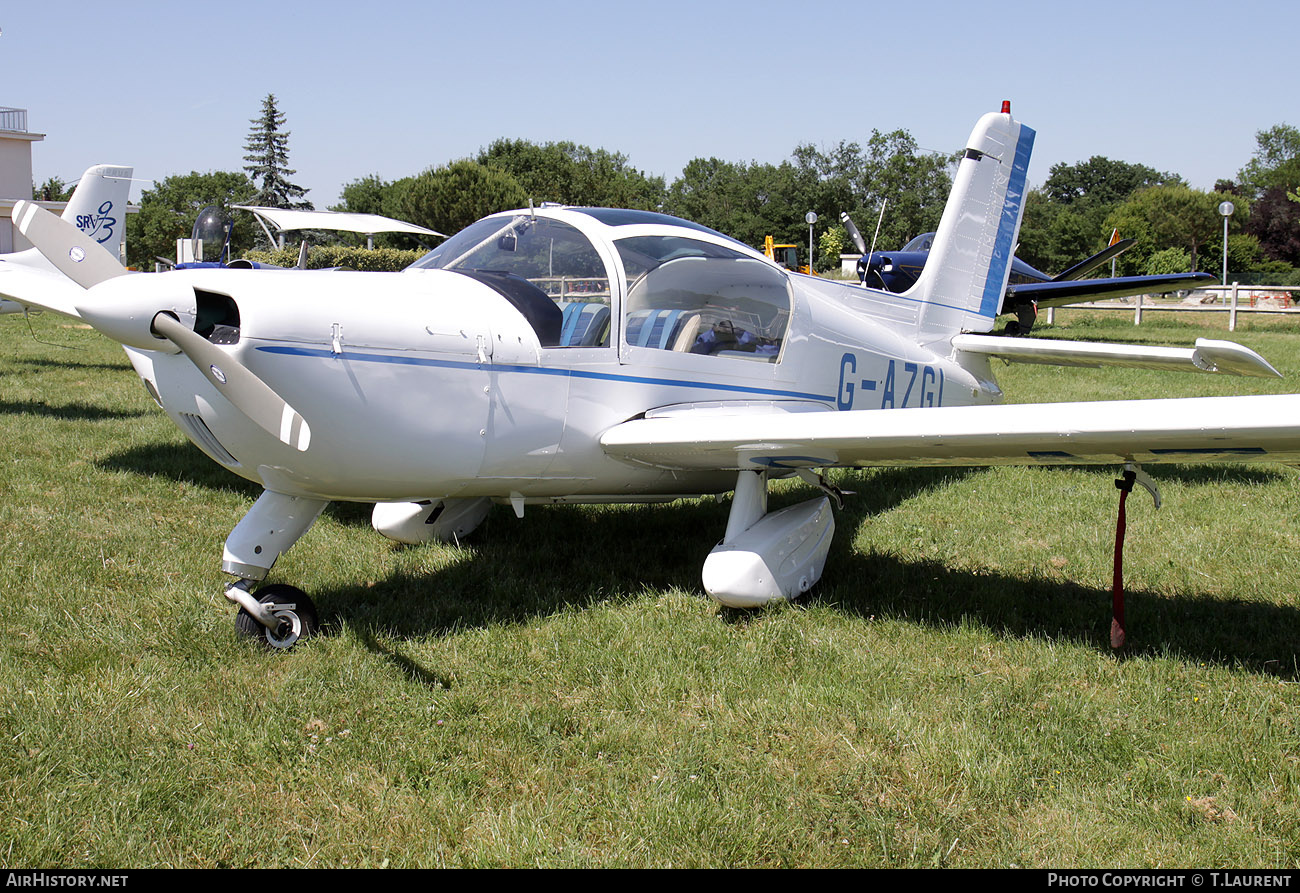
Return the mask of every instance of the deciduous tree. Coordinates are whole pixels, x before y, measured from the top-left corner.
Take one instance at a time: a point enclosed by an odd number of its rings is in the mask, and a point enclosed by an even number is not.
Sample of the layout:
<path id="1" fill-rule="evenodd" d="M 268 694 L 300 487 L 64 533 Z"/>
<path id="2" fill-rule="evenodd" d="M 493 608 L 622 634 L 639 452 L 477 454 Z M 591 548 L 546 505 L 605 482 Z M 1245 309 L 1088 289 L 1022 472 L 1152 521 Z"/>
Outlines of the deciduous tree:
<path id="1" fill-rule="evenodd" d="M 1222 219 L 1216 210 L 1223 197 L 1220 193 L 1198 191 L 1184 185 L 1164 185 L 1139 190 L 1126 201 L 1116 207 L 1107 218 L 1105 227 L 1118 229 L 1125 237 L 1137 238 L 1137 245 L 1120 258 L 1121 268 L 1128 272 L 1142 272 L 1155 253 L 1170 248 L 1181 248 L 1189 254 L 1189 272 L 1197 270 L 1202 246 L 1222 233 Z"/>
<path id="2" fill-rule="evenodd" d="M 528 197 L 522 186 L 507 172 L 467 159 L 463 159 L 442 167 L 428 170 L 416 176 L 397 181 L 391 186 L 394 217 L 451 235 L 485 215 L 526 205 Z"/>
<path id="3" fill-rule="evenodd" d="M 1153 186 L 1181 184 L 1184 180 L 1175 174 L 1160 172 L 1148 166 L 1113 160 L 1103 156 L 1093 156 L 1086 161 L 1073 164 L 1057 163 L 1049 168 L 1049 176 L 1041 189 L 1049 201 L 1061 204 L 1087 203 L 1109 205 L 1124 201 L 1137 190 Z"/>
<path id="4" fill-rule="evenodd" d="M 659 210 L 664 199 L 665 187 L 663 177 L 648 175 L 630 165 L 627 156 L 601 148 L 597 149 L 567 141 L 536 144 L 525 139 L 497 139 L 473 159 L 485 166 L 498 168 L 514 178 L 534 202 L 550 201 L 571 205 Z"/>
<path id="5" fill-rule="evenodd" d="M 1287 124 L 1279 124 L 1256 133 L 1257 147 L 1253 157 L 1238 174 L 1238 178 L 1246 192 L 1253 197 L 1259 197 L 1272 188 L 1281 188 L 1283 192 L 1300 187 L 1300 129 Z"/>
<path id="6" fill-rule="evenodd" d="M 810 210 L 818 214 L 820 230 L 838 225 L 840 212 L 849 212 L 866 232 L 869 221 L 872 233 L 882 201 L 889 201 L 880 236 L 880 246 L 898 247 L 916 234 L 936 228 L 952 182 L 948 170 L 951 158 L 921 151 L 906 130 L 885 134 L 875 131 L 865 147 L 847 140 L 822 150 L 811 144 L 797 144 L 790 159 L 779 164 L 729 162 L 714 158 L 694 158 L 669 188 L 664 210 L 719 230 L 749 244 L 759 247 L 768 234 L 778 241 L 803 245 L 809 236 L 805 216 Z M 837 263 L 838 257 L 823 256 L 817 259 L 820 268 Z"/>
<path id="7" fill-rule="evenodd" d="M 1280 183 L 1267 188 L 1250 207 L 1244 230 L 1258 239 L 1261 249 L 1270 258 L 1293 265 L 1300 265 L 1300 203 L 1288 199 L 1288 186 Z"/>
<path id="8" fill-rule="evenodd" d="M 1158 171 L 1148 166 L 1109 159 L 1103 156 L 1093 156 L 1087 160 L 1073 164 L 1057 163 L 1050 168 L 1048 178 L 1041 188 L 1031 190 L 1027 196 L 1018 252 L 1020 259 L 1045 272 L 1057 273 L 1103 249 L 1113 230 L 1106 221 L 1116 207 L 1140 189 L 1158 186 L 1184 184 L 1176 174 Z M 1149 249 L 1130 258 L 1139 267 L 1130 271 L 1139 273 L 1149 254 Z M 1121 237 L 1136 237 L 1133 233 L 1121 230 Z"/>
<path id="9" fill-rule="evenodd" d="M 49 201 L 56 202 L 69 200 L 74 187 L 68 184 L 58 176 L 52 176 L 39 186 L 33 186 L 32 199 L 38 201 Z"/>
<path id="10" fill-rule="evenodd" d="M 167 177 L 142 192 L 139 213 L 127 215 L 126 236 L 129 263 L 143 269 L 152 269 L 155 257 L 175 258 L 177 239 L 189 237 L 200 210 L 209 205 L 218 205 L 227 209 L 236 204 L 251 204 L 256 191 L 254 184 L 241 172 L 192 173 Z M 234 212 L 230 255 L 237 257 L 252 246 L 259 229 L 248 212 Z"/>

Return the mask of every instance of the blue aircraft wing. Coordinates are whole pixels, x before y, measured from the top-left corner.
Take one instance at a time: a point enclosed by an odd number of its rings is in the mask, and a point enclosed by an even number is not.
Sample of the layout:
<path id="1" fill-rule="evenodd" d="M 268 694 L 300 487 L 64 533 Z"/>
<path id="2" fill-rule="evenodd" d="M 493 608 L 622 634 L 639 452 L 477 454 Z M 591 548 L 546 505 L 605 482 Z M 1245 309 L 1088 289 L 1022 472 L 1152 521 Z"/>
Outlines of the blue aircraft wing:
<path id="1" fill-rule="evenodd" d="M 1217 278 L 1207 273 L 1132 276 L 1103 279 L 1088 279 L 1038 282 L 1012 285 L 1007 288 L 1003 303 L 1003 313 L 1031 302 L 1041 309 L 1090 301 L 1150 294 L 1162 294 L 1185 289 L 1193 289 L 1217 283 Z"/>

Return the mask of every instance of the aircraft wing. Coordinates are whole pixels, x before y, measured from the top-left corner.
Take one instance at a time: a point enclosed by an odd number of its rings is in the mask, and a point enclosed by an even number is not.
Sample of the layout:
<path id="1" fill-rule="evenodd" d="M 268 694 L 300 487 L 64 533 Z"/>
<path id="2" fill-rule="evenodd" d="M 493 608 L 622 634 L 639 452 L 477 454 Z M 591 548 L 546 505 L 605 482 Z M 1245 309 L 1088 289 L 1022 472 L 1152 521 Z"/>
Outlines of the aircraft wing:
<path id="1" fill-rule="evenodd" d="M 1276 395 L 845 411 L 791 412 L 774 403 L 766 412 L 752 407 L 730 410 L 724 405 L 668 408 L 613 427 L 602 434 L 601 443 L 608 455 L 640 464 L 680 470 L 904 466 L 1062 465 L 1234 461 L 1300 462 L 1300 395 Z"/>
<path id="2" fill-rule="evenodd" d="M 1079 279 L 1008 285 L 1003 302 L 1004 311 L 1031 301 L 1044 308 L 1097 300 L 1149 294 L 1162 294 L 1185 289 L 1192 289 L 1217 283 L 1217 279 L 1209 273 L 1188 273 L 1180 274 L 1119 277 L 1106 279 Z"/>
<path id="3" fill-rule="evenodd" d="M 18 264 L 0 260 L 0 298 L 8 299 L 34 309 L 48 310 L 79 319 L 80 315 L 76 308 L 76 301 L 84 299 L 86 291 L 59 273 L 31 268 Z"/>

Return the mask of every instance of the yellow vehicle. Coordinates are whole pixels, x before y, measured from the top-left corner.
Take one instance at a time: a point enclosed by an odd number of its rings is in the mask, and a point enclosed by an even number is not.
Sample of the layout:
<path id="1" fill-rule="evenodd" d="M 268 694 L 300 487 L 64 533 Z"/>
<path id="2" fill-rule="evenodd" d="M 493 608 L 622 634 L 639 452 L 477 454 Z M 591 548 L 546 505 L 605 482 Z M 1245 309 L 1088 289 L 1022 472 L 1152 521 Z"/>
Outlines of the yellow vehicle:
<path id="1" fill-rule="evenodd" d="M 811 269 L 806 265 L 799 265 L 798 258 L 798 246 L 791 244 L 776 244 L 773 237 L 769 235 L 765 239 L 763 250 L 767 257 L 789 270 L 809 274 Z"/>

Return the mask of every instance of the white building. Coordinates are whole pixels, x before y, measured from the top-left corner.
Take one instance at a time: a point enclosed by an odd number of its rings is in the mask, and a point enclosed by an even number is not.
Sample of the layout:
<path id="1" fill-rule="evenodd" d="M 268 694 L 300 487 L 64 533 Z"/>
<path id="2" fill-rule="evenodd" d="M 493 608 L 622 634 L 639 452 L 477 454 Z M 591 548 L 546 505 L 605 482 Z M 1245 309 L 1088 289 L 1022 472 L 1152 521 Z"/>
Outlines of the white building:
<path id="1" fill-rule="evenodd" d="M 33 186 L 32 143 L 43 140 L 46 135 L 27 131 L 27 110 L 0 106 L 0 253 L 8 253 L 31 246 L 12 226 L 12 209 L 18 199 L 31 199 Z M 45 207 L 55 209 L 61 213 L 64 203 L 42 203 Z"/>

